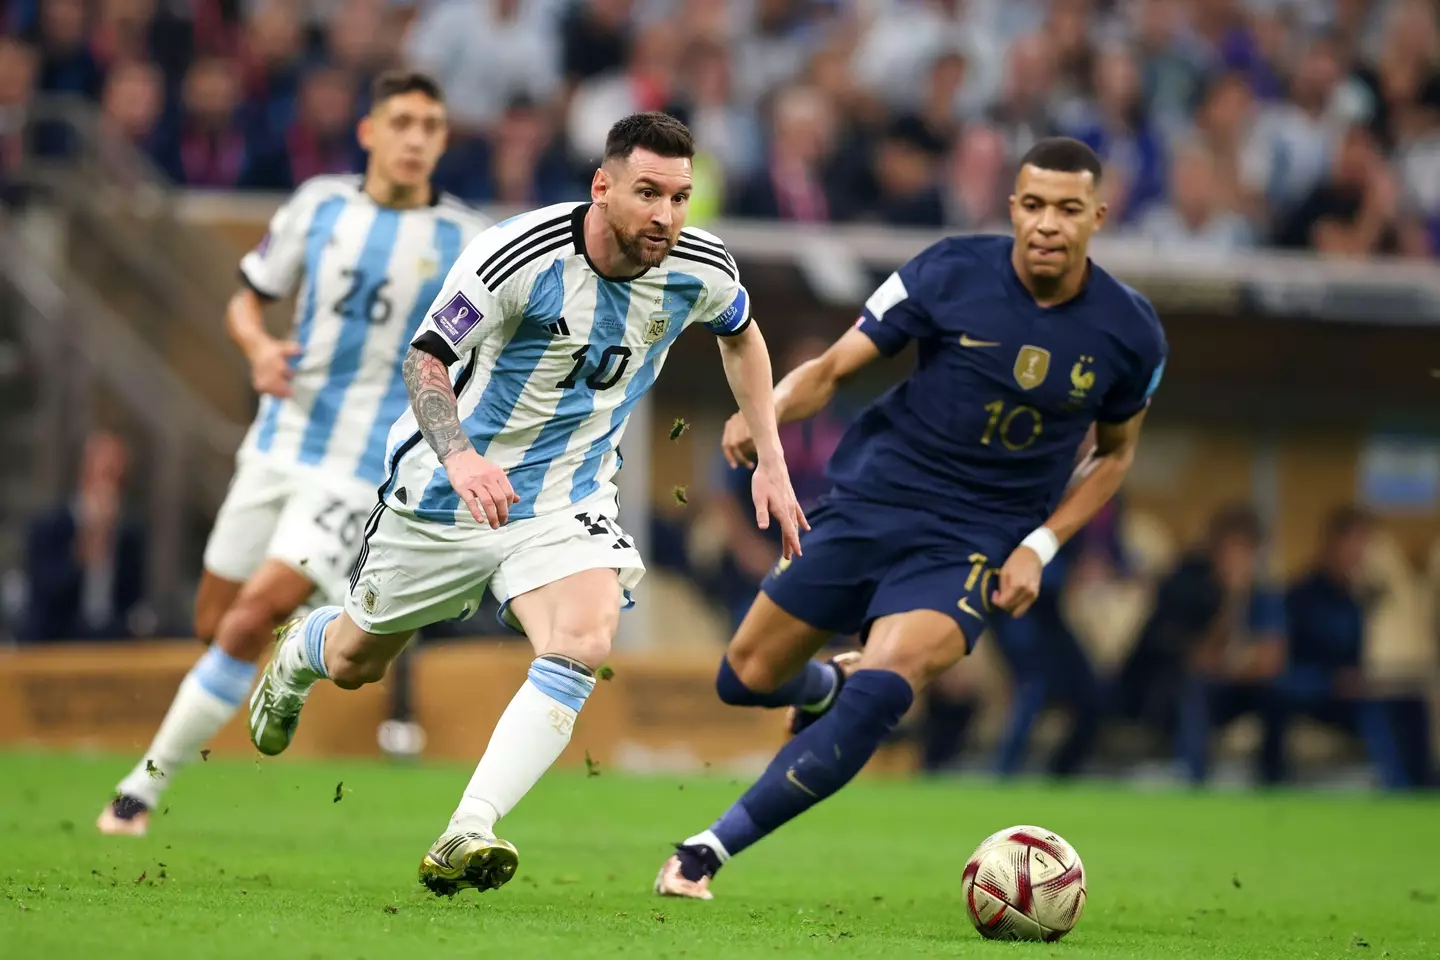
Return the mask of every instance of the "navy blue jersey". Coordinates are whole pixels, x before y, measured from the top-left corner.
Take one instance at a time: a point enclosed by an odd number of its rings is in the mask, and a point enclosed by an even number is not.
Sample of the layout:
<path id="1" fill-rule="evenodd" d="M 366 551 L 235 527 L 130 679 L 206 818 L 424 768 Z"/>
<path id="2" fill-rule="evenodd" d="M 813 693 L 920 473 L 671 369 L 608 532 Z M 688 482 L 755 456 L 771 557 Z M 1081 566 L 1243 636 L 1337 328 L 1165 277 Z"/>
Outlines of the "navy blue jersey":
<path id="1" fill-rule="evenodd" d="M 865 409 L 843 438 L 830 464 L 835 498 L 903 505 L 1015 542 L 1049 518 L 1072 473 L 1077 449 L 1091 423 L 1124 423 L 1144 409 L 1162 376 L 1167 348 L 1159 318 L 1147 300 L 1094 264 L 1079 296 L 1049 309 L 1037 305 L 1013 268 L 1011 237 L 948 237 L 925 250 L 892 274 L 867 301 L 858 325 L 888 357 L 916 340 L 919 358 L 909 377 Z"/>

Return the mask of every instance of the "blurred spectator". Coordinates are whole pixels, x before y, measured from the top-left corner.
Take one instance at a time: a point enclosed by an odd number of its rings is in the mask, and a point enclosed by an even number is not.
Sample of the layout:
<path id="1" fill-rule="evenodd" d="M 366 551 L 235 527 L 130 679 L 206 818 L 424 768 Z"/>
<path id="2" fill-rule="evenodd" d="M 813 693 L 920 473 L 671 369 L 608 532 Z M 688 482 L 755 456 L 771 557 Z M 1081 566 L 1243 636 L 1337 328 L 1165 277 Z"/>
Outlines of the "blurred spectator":
<path id="1" fill-rule="evenodd" d="M 1278 668 L 1277 658 L 1283 655 L 1283 606 L 1279 598 L 1255 587 L 1257 556 L 1261 536 L 1258 518 L 1251 509 L 1238 507 L 1225 510 L 1212 519 L 1205 543 L 1190 554 L 1158 586 L 1154 607 L 1137 641 L 1122 665 L 1117 681 L 1115 705 L 1119 714 L 1138 720 L 1168 736 L 1177 729 L 1177 709 L 1194 675 L 1199 693 L 1205 692 L 1203 677 L 1235 671 L 1236 662 L 1224 658 L 1235 655 L 1259 676 Z M 1200 695 L 1190 732 L 1199 742 L 1203 769 L 1210 719 L 1207 701 Z M 1244 644 L 1245 638 L 1264 638 L 1259 644 Z"/>
<path id="2" fill-rule="evenodd" d="M 573 177 L 563 150 L 556 141 L 553 123 L 549 115 L 528 101 L 518 100 L 506 109 L 492 137 L 485 139 L 454 139 L 437 169 L 436 185 L 472 203 L 498 203 L 515 208 L 533 208 L 567 200 L 579 200 L 588 195 L 588 182 Z"/>
<path id="3" fill-rule="evenodd" d="M 102 98 L 100 124 L 102 137 L 101 150 L 105 152 L 107 166 L 123 183 L 136 184 L 145 181 L 148 172 L 135 166 L 135 153 L 155 161 L 162 156 L 163 146 L 160 124 L 165 98 L 161 71 L 151 63 L 140 61 L 126 61 L 113 67 L 107 78 Z"/>
<path id="4" fill-rule="evenodd" d="M 38 89 L 44 93 L 73 94 L 93 99 L 99 96 L 102 80 L 102 72 L 88 46 L 86 33 L 87 15 L 83 0 L 42 0 L 39 10 L 37 45 L 40 57 Z"/>
<path id="5" fill-rule="evenodd" d="M 1009 163 L 1016 164 L 1035 142 L 1058 132 L 1052 101 L 1055 78 L 1054 47 L 1044 34 L 1031 34 L 1015 39 L 1006 55 L 1003 86 L 998 100 L 991 111 L 991 122 L 1005 137 Z"/>
<path id="6" fill-rule="evenodd" d="M 289 191 L 316 175 L 354 172 L 363 168 L 361 151 L 356 138 L 356 117 L 354 111 L 359 91 L 351 75 L 341 68 L 318 68 L 307 75 L 301 85 L 298 108 L 295 118 L 279 145 L 252 159 L 244 175 L 245 185 L 281 191 Z"/>
<path id="7" fill-rule="evenodd" d="M 780 533 L 775 523 L 769 530 L 756 529 L 751 485 L 752 469 L 730 468 L 721 460 L 717 466 L 723 473 L 723 494 L 715 501 L 725 534 L 727 554 L 720 580 L 724 601 L 729 610 L 733 626 L 737 628 L 753 601 L 761 581 L 780 558 Z M 780 436 L 795 493 L 803 510 L 812 510 L 831 485 L 825 471 L 828 463 L 848 424 L 833 404 L 808 420 L 780 425 Z M 787 372 L 823 354 L 830 344 L 820 338 L 804 337 L 792 343 L 779 369 Z"/>
<path id="8" fill-rule="evenodd" d="M 97 9 L 96 23 L 90 33 L 90 51 L 107 72 L 122 64 L 147 61 L 159 68 L 168 86 L 177 85 L 194 54 L 194 33 L 191 21 L 180 12 L 178 5 L 160 4 L 155 0 L 101 0 Z"/>
<path id="9" fill-rule="evenodd" d="M 1273 682 L 1283 666 L 1286 632 L 1283 597 L 1263 585 L 1258 570 L 1262 534 L 1258 519 L 1247 507 L 1222 512 L 1212 523 L 1208 556 L 1191 558 L 1161 589 L 1153 617 L 1179 628 L 1184 678 L 1179 708 L 1177 744 L 1189 780 L 1198 784 L 1207 777 L 1211 735 L 1242 715 L 1259 714 L 1264 730 L 1258 766 L 1261 781 L 1274 784 L 1281 778 L 1278 695 Z"/>
<path id="10" fill-rule="evenodd" d="M 726 182 L 742 181 L 754 171 L 761 157 L 760 131 L 754 113 L 739 103 L 733 96 L 732 64 L 729 51 L 723 44 L 710 41 L 696 41 L 683 58 L 686 68 L 680 76 L 681 89 L 677 100 L 667 111 L 685 121 L 694 133 L 698 148 L 719 164 Z"/>
<path id="11" fill-rule="evenodd" d="M 944 204 L 938 183 L 938 176 L 945 145 L 915 117 L 897 120 L 887 132 L 879 146 L 876 158 L 876 176 L 878 195 L 873 214 L 883 223 L 896 226 L 939 227 L 944 224 Z"/>
<path id="12" fill-rule="evenodd" d="M 329 63 L 347 72 L 353 79 L 357 94 L 352 115 L 358 117 L 370 112 L 369 94 L 373 78 L 392 64 L 396 50 L 390 6 L 383 0 L 346 0 L 338 15 L 329 21 L 326 33 L 326 45 Z"/>
<path id="13" fill-rule="evenodd" d="M 1284 735 L 1290 718 L 1301 715 L 1361 736 L 1386 788 L 1407 788 L 1425 785 L 1430 779 L 1429 721 L 1423 696 L 1384 697 L 1368 683 L 1362 667 L 1365 627 L 1365 599 L 1359 576 L 1372 529 L 1370 517 L 1350 507 L 1333 512 L 1324 531 L 1321 550 L 1312 572 L 1289 590 L 1285 601 L 1289 626 L 1288 663 L 1279 685 L 1280 708 L 1276 726 L 1276 765 L 1281 776 L 1285 774 Z"/>
<path id="14" fill-rule="evenodd" d="M 1193 143 L 1176 150 L 1171 164 L 1169 202 L 1151 208 L 1138 225 L 1136 235 L 1159 248 L 1190 254 L 1222 255 L 1244 250 L 1254 242 L 1248 222 L 1234 212 L 1223 208 L 1214 156 L 1204 144 Z"/>
<path id="15" fill-rule="evenodd" d="M 964 114 L 962 99 L 968 71 L 967 60 L 958 54 L 950 53 L 936 58 L 926 75 L 921 101 L 914 113 L 933 137 L 948 145 L 953 142 L 958 134 Z"/>
<path id="16" fill-rule="evenodd" d="M 139 622 L 144 588 L 145 552 L 142 530 L 124 516 L 123 501 L 129 454 L 124 443 L 116 434 L 95 433 L 85 442 L 76 494 L 72 499 L 31 522 L 26 547 L 27 600 L 19 633 L 21 641 L 44 641 L 123 638 L 143 633 Z"/>
<path id="17" fill-rule="evenodd" d="M 305 52 L 303 28 L 289 0 L 265 0 L 251 16 L 246 26 L 240 61 L 242 82 L 248 132 L 261 148 L 273 147 L 282 138 L 292 119 L 298 94 Z"/>
<path id="18" fill-rule="evenodd" d="M 572 158 L 581 168 L 590 169 L 598 164 L 609 128 L 615 121 L 631 113 L 663 109 L 676 94 L 682 47 L 676 43 L 677 25 L 667 21 L 656 21 L 641 28 L 635 36 L 628 60 L 623 70 L 594 76 L 577 87 L 571 100 L 566 127 Z"/>
<path id="19" fill-rule="evenodd" d="M 1215 162 L 1217 200 L 1222 207 L 1236 211 L 1253 225 L 1265 223 L 1268 213 L 1263 146 L 1256 146 L 1256 123 L 1257 109 L 1251 90 L 1243 77 L 1235 73 L 1225 73 L 1214 78 L 1204 94 L 1196 119 L 1196 137 L 1208 147 Z"/>
<path id="20" fill-rule="evenodd" d="M 255 149 L 247 139 L 240 117 L 241 90 L 237 67 L 232 61 L 216 58 L 200 58 L 188 71 L 183 85 L 181 113 L 172 139 L 162 154 L 162 165 L 176 183 L 192 187 L 229 189 L 237 186 Z"/>
<path id="21" fill-rule="evenodd" d="M 733 49 L 736 66 L 737 91 L 743 104 L 754 106 L 764 97 L 796 79 L 804 68 L 815 37 L 805 22 L 802 0 L 752 0 L 753 19 L 745 25 Z"/>
<path id="22" fill-rule="evenodd" d="M 1054 95 L 1061 104 L 1088 99 L 1094 91 L 1097 62 L 1096 53 L 1090 41 L 1091 12 L 1089 0 L 1051 0 L 1043 31 L 1049 42 L 1051 54 L 1054 59 Z"/>
<path id="23" fill-rule="evenodd" d="M 835 139 L 837 130 L 837 118 L 829 101 L 812 87 L 794 87 L 783 90 L 774 104 L 767 162 L 739 190 L 730 211 L 736 216 L 809 222 L 832 220 Z"/>
<path id="24" fill-rule="evenodd" d="M 1005 223 L 1008 217 L 1008 189 L 1004 179 L 1007 169 L 1006 145 L 1003 136 L 993 128 L 973 123 L 965 128 L 949 158 L 945 188 L 947 222 L 966 229 L 989 228 Z"/>
<path id="25" fill-rule="evenodd" d="M 1205 78 L 1205 69 L 1197 45 L 1186 42 L 1182 29 L 1184 8 L 1177 0 L 1136 0 L 1128 8 L 1141 78 L 1141 87 L 1147 112 L 1164 130 L 1173 131 L 1188 125 L 1192 112 L 1200 101 Z"/>
<path id="26" fill-rule="evenodd" d="M 484 132 L 497 122 L 507 103 L 520 96 L 538 102 L 548 101 L 559 88 L 559 51 L 549 25 L 540 17 L 528 16 L 526 0 L 435 0 L 412 26 L 404 48 L 409 63 L 434 75 L 446 93 L 451 125 L 461 132 Z"/>
<path id="27" fill-rule="evenodd" d="M 582 0 L 571 7 L 563 22 L 561 36 L 563 77 L 568 84 L 575 85 L 592 77 L 620 70 L 629 58 L 630 47 L 632 0 Z"/>
<path id="28" fill-rule="evenodd" d="M 1366 128 L 1356 125 L 1347 132 L 1334 156 L 1333 165 L 1328 178 L 1313 190 L 1283 224 L 1277 237 L 1279 245 L 1296 248 L 1312 247 L 1323 254 L 1350 256 L 1397 252 L 1399 243 L 1397 225 L 1400 198 L 1398 182 L 1377 150 L 1372 136 Z"/>
<path id="29" fill-rule="evenodd" d="M 1090 145 L 1106 164 L 1100 190 L 1109 207 L 1108 219 L 1117 224 L 1130 223 L 1164 192 L 1166 160 L 1159 133 L 1149 122 L 1141 95 L 1141 75 L 1135 61 L 1126 48 L 1112 48 L 1094 63 L 1095 96 L 1093 106 L 1084 108 L 1079 119 L 1066 125 L 1070 135 Z"/>
<path id="30" fill-rule="evenodd" d="M 20 188 L 14 179 L 25 153 L 27 133 L 27 108 L 33 92 L 37 69 L 37 59 L 33 50 L 26 45 L 8 37 L 0 37 L 0 202 L 10 204 L 20 201 Z"/>
<path id="31" fill-rule="evenodd" d="M 982 13 L 985 4 L 968 3 L 963 0 L 894 0 L 869 26 L 861 38 L 849 67 L 857 79 L 894 111 L 914 111 L 921 108 L 928 80 L 932 84 L 938 67 L 950 73 L 958 62 L 966 83 L 966 89 L 955 86 L 952 108 L 967 115 L 976 114 L 999 86 L 1001 63 L 997 53 L 1004 50 L 1004 43 Z"/>

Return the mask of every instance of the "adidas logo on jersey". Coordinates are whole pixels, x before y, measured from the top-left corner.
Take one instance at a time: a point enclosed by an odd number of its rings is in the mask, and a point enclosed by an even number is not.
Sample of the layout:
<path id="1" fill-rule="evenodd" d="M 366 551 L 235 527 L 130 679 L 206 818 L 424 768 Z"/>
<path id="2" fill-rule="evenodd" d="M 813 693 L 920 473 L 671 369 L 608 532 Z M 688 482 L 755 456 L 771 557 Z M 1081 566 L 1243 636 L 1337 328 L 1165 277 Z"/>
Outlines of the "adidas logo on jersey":
<path id="1" fill-rule="evenodd" d="M 563 316 L 543 325 L 543 328 L 554 337 L 567 337 L 571 334 L 569 328 Z"/>

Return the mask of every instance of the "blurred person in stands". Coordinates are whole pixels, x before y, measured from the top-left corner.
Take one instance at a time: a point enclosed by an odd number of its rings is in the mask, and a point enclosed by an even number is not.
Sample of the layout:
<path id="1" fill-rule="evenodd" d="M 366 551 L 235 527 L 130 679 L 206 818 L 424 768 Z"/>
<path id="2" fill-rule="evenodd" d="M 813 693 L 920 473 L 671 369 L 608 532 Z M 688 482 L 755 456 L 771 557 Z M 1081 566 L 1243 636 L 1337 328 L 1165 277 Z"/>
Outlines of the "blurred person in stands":
<path id="1" fill-rule="evenodd" d="M 1238 73 L 1230 72 L 1214 76 L 1203 93 L 1195 119 L 1194 135 L 1210 152 L 1213 159 L 1217 201 L 1221 207 L 1237 211 L 1255 230 L 1268 223 L 1269 209 L 1265 193 L 1268 157 L 1262 144 L 1256 142 L 1256 118 L 1258 112 L 1253 93 L 1245 79 Z"/>
<path id="2" fill-rule="evenodd" d="M 1077 103 L 1091 100 L 1097 95 L 1096 74 L 1099 59 L 1092 43 L 1090 30 L 1094 14 L 1090 0 L 1051 0 L 1042 29 L 1048 40 L 1053 59 L 1054 93 L 1063 109 Z"/>
<path id="3" fill-rule="evenodd" d="M 1135 43 L 1135 53 L 1141 76 L 1141 91 L 1149 115 L 1167 132 L 1183 129 L 1190 124 L 1193 111 L 1203 95 L 1206 72 L 1203 55 L 1189 39 L 1184 28 L 1184 6 L 1176 0 L 1137 0 L 1126 7 L 1127 25 Z"/>
<path id="4" fill-rule="evenodd" d="M 1003 222 L 1007 214 L 1003 191 L 1000 187 L 1007 169 L 1006 144 L 1003 136 L 992 127 L 979 123 L 967 125 L 961 133 L 949 157 L 945 187 L 946 222 L 964 229 L 985 229 Z"/>
<path id="5" fill-rule="evenodd" d="M 154 0 L 101 0 L 96 11 L 96 22 L 90 33 L 90 50 L 100 67 L 108 72 L 123 64 L 148 61 L 158 68 L 169 85 L 177 85 L 194 54 L 194 36 L 193 23 L 178 4 L 161 4 Z"/>
<path id="6" fill-rule="evenodd" d="M 800 86 L 779 91 L 773 106 L 767 161 L 737 192 L 729 211 L 739 217 L 806 222 L 824 222 L 832 219 L 832 209 L 836 201 L 834 188 L 835 144 L 838 122 L 832 103 L 815 88 Z"/>
<path id="7" fill-rule="evenodd" d="M 385 472 L 386 439 L 391 425 L 409 403 L 401 367 L 408 345 L 464 246 L 489 225 L 469 208 L 435 191 L 429 179 L 446 140 L 445 108 L 440 88 L 425 74 L 395 70 L 376 79 L 371 113 L 361 120 L 357 135 L 369 154 L 364 175 L 319 177 L 306 181 L 273 216 L 265 236 L 240 262 L 241 287 L 232 295 L 226 311 L 226 329 L 245 355 L 261 403 L 236 459 L 236 472 L 211 531 L 195 605 L 195 636 L 209 647 L 184 679 L 152 743 L 100 813 L 96 827 L 106 834 L 143 835 L 162 792 L 238 710 L 279 625 L 300 608 L 342 598 Z M 294 331 L 281 340 L 267 332 L 266 305 L 288 298 L 299 289 L 307 292 L 297 299 Z"/>
<path id="8" fill-rule="evenodd" d="M 0 203 L 11 204 L 22 200 L 22 186 L 14 179 L 26 153 L 27 117 L 37 75 L 38 59 L 33 49 L 27 45 L 8 37 L 0 37 Z"/>
<path id="9" fill-rule="evenodd" d="M 1262 535 L 1259 518 L 1249 507 L 1237 506 L 1221 510 L 1211 520 L 1205 541 L 1159 584 L 1154 606 L 1138 640 L 1122 665 L 1115 689 L 1115 712 L 1146 724 L 1168 738 L 1178 732 L 1192 779 L 1203 779 L 1207 768 L 1209 732 L 1248 708 L 1261 711 L 1272 706 L 1264 682 L 1280 670 L 1284 653 L 1284 612 L 1282 599 L 1258 583 L 1257 564 Z"/>
<path id="10" fill-rule="evenodd" d="M 1389 692 L 1366 676 L 1363 665 L 1367 605 L 1377 597 L 1361 581 L 1364 556 L 1374 528 L 1370 515 L 1354 508 L 1342 508 L 1331 513 L 1324 530 L 1321 548 L 1311 572 L 1287 591 L 1286 608 L 1289 627 L 1287 667 L 1279 682 L 1281 709 L 1276 732 L 1277 768 L 1282 776 L 1288 772 L 1284 751 L 1284 733 L 1291 719 L 1300 715 L 1361 737 L 1385 787 L 1400 790 L 1427 785 L 1431 781 L 1428 708 L 1423 694 Z"/>
<path id="11" fill-rule="evenodd" d="M 751 489 L 752 468 L 730 467 L 720 458 L 716 468 L 722 472 L 724 493 L 713 501 L 725 533 L 727 556 L 720 578 L 722 596 L 731 616 L 732 628 L 737 628 L 752 604 L 760 583 L 781 557 L 781 535 L 778 529 L 757 530 L 754 522 Z M 849 422 L 834 401 L 811 419 L 780 425 L 780 436 L 795 493 L 803 511 L 814 507 L 831 485 L 825 469 Z M 783 363 L 777 365 L 782 375 L 823 354 L 830 344 L 822 338 L 807 336 L 797 340 L 785 351 Z"/>
<path id="12" fill-rule="evenodd" d="M 1172 576 L 1168 597 L 1162 585 L 1160 603 L 1168 601 L 1167 612 L 1193 629 L 1182 652 L 1185 669 L 1178 719 L 1177 748 L 1189 781 L 1202 784 L 1208 774 L 1211 736 L 1242 715 L 1258 713 L 1264 730 L 1258 765 L 1259 779 L 1268 784 L 1280 780 L 1278 695 L 1274 683 L 1284 664 L 1286 627 L 1283 597 L 1264 583 L 1258 570 L 1263 535 L 1259 520 L 1248 507 L 1223 512 L 1213 521 L 1208 558 L 1182 566 L 1183 573 Z"/>
<path id="13" fill-rule="evenodd" d="M 1400 187 L 1395 175 L 1380 152 L 1370 131 L 1362 126 L 1353 126 L 1347 131 L 1334 154 L 1328 177 L 1315 187 L 1283 223 L 1276 239 L 1281 246 L 1297 249 L 1312 249 L 1323 255 L 1361 257 L 1397 253 L 1400 248 Z"/>
<path id="14" fill-rule="evenodd" d="M 948 147 L 959 135 L 964 114 L 963 97 L 970 68 L 968 58 L 957 52 L 946 52 L 936 58 L 925 76 L 922 98 L 913 114 L 924 126 L 929 133 Z"/>
<path id="15" fill-rule="evenodd" d="M 722 205 L 725 195 L 724 185 L 743 181 L 755 171 L 762 157 L 760 128 L 754 111 L 733 97 L 733 63 L 729 49 L 724 44 L 708 40 L 693 42 L 682 60 L 686 66 L 680 77 L 681 88 L 676 101 L 667 111 L 685 122 L 694 132 L 702 154 L 696 158 L 696 176 L 700 176 L 706 161 L 717 165 L 715 189 L 706 188 L 704 195 L 707 204 Z M 691 218 L 697 213 L 698 198 L 691 197 Z"/>
<path id="16" fill-rule="evenodd" d="M 1058 129 L 1054 106 L 1056 75 L 1054 46 L 1046 35 L 1037 33 L 1016 37 L 1005 57 L 1004 78 L 1000 95 L 990 111 L 989 122 L 1006 137 L 1008 162 L 1013 165 L 1038 141 L 1055 134 Z"/>
<path id="17" fill-rule="evenodd" d="M 124 61 L 116 64 L 107 76 L 101 104 L 100 127 L 102 134 L 100 149 L 108 173 L 125 183 L 136 184 L 146 180 L 146 172 L 135 165 L 135 153 L 158 163 L 163 151 L 163 133 L 160 128 L 165 98 L 162 74 L 158 67 L 146 61 Z"/>
<path id="18" fill-rule="evenodd" d="M 804 70 L 808 59 L 823 32 L 802 0 L 754 0 L 747 11 L 749 16 L 738 31 L 733 49 L 738 96 L 745 104 L 753 106 L 781 87 L 796 81 Z"/>
<path id="19" fill-rule="evenodd" d="M 896 112 L 922 111 L 926 100 L 932 100 L 937 73 L 944 74 L 947 82 L 952 80 L 957 59 L 964 74 L 965 85 L 955 84 L 950 108 L 963 115 L 977 115 L 999 87 L 1003 63 L 997 54 L 1004 49 L 1006 39 L 989 5 L 956 0 L 889 0 L 864 29 L 858 41 L 850 66 L 853 76 Z"/>
<path id="20" fill-rule="evenodd" d="M 363 153 L 356 138 L 355 107 L 358 89 L 352 76 L 345 70 L 334 67 L 322 67 L 311 71 L 302 82 L 296 114 L 281 144 L 254 159 L 246 168 L 243 186 L 287 192 L 318 175 L 351 173 L 363 166 Z"/>
<path id="21" fill-rule="evenodd" d="M 116 639 L 148 634 L 144 607 L 146 551 L 144 534 L 139 524 L 125 516 L 124 498 L 129 454 L 123 439 L 110 432 L 97 432 L 88 437 L 83 448 L 77 487 L 73 498 L 32 521 L 27 535 L 25 569 L 28 591 L 18 637 L 23 641 Z"/>
<path id="22" fill-rule="evenodd" d="M 945 221 L 945 208 L 939 185 L 939 174 L 946 144 L 927 129 L 918 117 L 902 117 L 891 123 L 876 150 L 874 175 L 877 187 L 877 197 L 871 214 L 883 224 L 904 227 L 941 227 Z"/>
<path id="23" fill-rule="evenodd" d="M 40 0 L 39 15 L 34 38 L 40 57 L 38 88 L 43 93 L 79 95 L 91 99 L 98 98 L 104 76 L 89 47 L 87 32 L 87 12 L 83 0 Z"/>
<path id="24" fill-rule="evenodd" d="M 350 73 L 356 93 L 353 112 L 360 117 L 369 112 L 370 89 L 375 77 L 393 63 L 395 51 L 385 38 L 396 26 L 391 6 L 383 0 L 346 0 L 336 15 L 330 19 L 325 29 L 325 54 L 328 63 Z"/>
<path id="25" fill-rule="evenodd" d="M 571 158 L 578 171 L 593 168 L 595 159 L 601 156 L 610 126 L 622 117 L 639 112 L 661 110 L 672 101 L 678 90 L 683 46 L 676 41 L 681 26 L 672 21 L 659 20 L 643 25 L 634 36 L 627 61 L 622 69 L 593 76 L 577 86 L 569 103 L 565 129 Z"/>
<path id="26" fill-rule="evenodd" d="M 1203 142 L 1192 141 L 1181 144 L 1173 151 L 1170 174 L 1169 201 L 1151 207 L 1135 228 L 1135 235 L 1162 250 L 1198 255 L 1227 255 L 1250 248 L 1254 241 L 1251 228 L 1244 218 L 1223 206 L 1214 154 Z"/>
<path id="27" fill-rule="evenodd" d="M 237 66 L 233 61 L 217 58 L 200 58 L 192 65 L 185 78 L 181 96 L 181 112 L 175 127 L 159 155 L 162 166 L 176 184 L 195 188 L 232 189 L 239 185 L 252 155 L 259 151 L 247 135 L 242 120 L 240 79 Z"/>
<path id="28" fill-rule="evenodd" d="M 436 0 L 424 8 L 407 35 L 403 49 L 407 61 L 434 74 L 450 97 L 453 125 L 461 135 L 476 135 L 490 132 L 509 103 L 521 96 L 533 102 L 548 102 L 560 88 L 559 48 L 550 25 L 533 13 L 530 0 Z"/>
<path id="29" fill-rule="evenodd" d="M 468 142 L 461 151 L 449 151 L 437 170 L 436 181 L 468 202 L 497 204 L 518 209 L 527 209 L 564 201 L 583 194 L 583 186 L 574 179 L 563 149 L 557 140 L 552 113 L 522 98 L 510 104 L 500 118 L 492 135 L 487 139 Z"/>
<path id="30" fill-rule="evenodd" d="M 1077 119 L 1066 124 L 1069 134 L 1091 146 L 1107 165 L 1106 196 L 1114 223 L 1131 224 L 1164 194 L 1166 159 L 1162 137 L 1147 115 L 1141 89 L 1141 72 L 1127 47 L 1117 45 L 1108 49 L 1093 64 L 1095 97 L 1080 111 Z"/>
<path id="31" fill-rule="evenodd" d="M 583 0 L 572 5 L 564 17 L 561 27 L 561 68 L 565 82 L 571 89 L 590 78 L 620 70 L 629 58 L 633 28 L 633 0 Z"/>
<path id="32" fill-rule="evenodd" d="M 282 140 L 293 118 L 304 66 L 305 36 L 294 7 L 288 0 L 263 0 L 245 22 L 239 62 L 241 88 L 246 109 L 246 131 L 258 150 L 271 149 Z"/>

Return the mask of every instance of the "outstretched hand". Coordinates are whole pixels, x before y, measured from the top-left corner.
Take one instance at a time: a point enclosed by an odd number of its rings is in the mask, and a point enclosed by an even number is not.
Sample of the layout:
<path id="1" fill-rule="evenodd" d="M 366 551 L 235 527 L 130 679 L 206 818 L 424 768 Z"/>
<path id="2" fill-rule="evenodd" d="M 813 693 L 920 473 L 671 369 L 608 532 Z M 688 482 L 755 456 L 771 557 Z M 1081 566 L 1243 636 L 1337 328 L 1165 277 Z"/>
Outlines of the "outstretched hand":
<path id="1" fill-rule="evenodd" d="M 799 534 L 801 530 L 809 531 L 810 527 L 795 494 L 784 462 L 763 461 L 756 469 L 752 479 L 752 494 L 756 512 L 757 527 L 762 530 L 769 530 L 772 517 L 778 519 L 782 530 L 782 555 L 786 560 L 801 554 Z"/>

